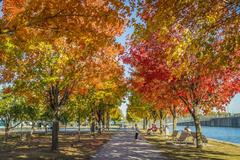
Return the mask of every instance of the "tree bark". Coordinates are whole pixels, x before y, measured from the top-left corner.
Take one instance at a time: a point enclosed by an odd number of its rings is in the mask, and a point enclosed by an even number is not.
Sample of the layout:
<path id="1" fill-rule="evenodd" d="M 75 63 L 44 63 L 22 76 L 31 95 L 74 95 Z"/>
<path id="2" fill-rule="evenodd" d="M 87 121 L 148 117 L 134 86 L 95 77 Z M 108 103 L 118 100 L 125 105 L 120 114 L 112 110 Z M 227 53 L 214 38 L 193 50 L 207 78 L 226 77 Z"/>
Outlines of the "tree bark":
<path id="1" fill-rule="evenodd" d="M 103 112 L 102 121 L 102 131 L 106 130 L 105 129 L 105 114 Z"/>
<path id="2" fill-rule="evenodd" d="M 163 134 L 163 120 L 164 119 L 160 118 L 160 124 L 159 128 L 160 134 Z"/>
<path id="3" fill-rule="evenodd" d="M 197 148 L 201 148 L 203 147 L 202 134 L 201 128 L 200 115 L 200 107 L 199 103 L 200 99 L 196 96 L 195 92 L 197 91 L 196 89 L 198 85 L 198 83 L 196 80 L 194 84 L 193 82 L 189 87 L 190 92 L 191 96 L 191 102 L 193 103 L 189 103 L 187 97 L 179 96 L 179 97 L 187 107 L 188 110 L 194 120 L 195 127 L 196 131 L 196 146 Z M 191 106 L 192 106 L 192 108 L 188 107 Z M 197 76 L 199 79 L 198 75 Z"/>
<path id="4" fill-rule="evenodd" d="M 23 134 L 22 130 L 23 126 L 23 123 L 21 121 L 20 134 L 20 139 L 23 140 Z"/>
<path id="5" fill-rule="evenodd" d="M 108 109 L 106 117 L 107 115 L 106 119 L 107 117 L 107 120 L 106 127 L 109 132 L 110 124 L 110 114 Z"/>
<path id="6" fill-rule="evenodd" d="M 10 125 L 8 124 L 5 125 L 5 130 L 4 141 L 7 142 L 8 140 L 10 128 Z"/>
<path id="7" fill-rule="evenodd" d="M 173 131 L 177 130 L 177 117 L 175 116 L 173 116 Z"/>
<path id="8" fill-rule="evenodd" d="M 151 111 L 151 112 L 153 120 L 154 125 L 155 124 L 158 116 L 157 117 L 157 112 L 158 111 L 155 110 Z"/>
<path id="9" fill-rule="evenodd" d="M 100 108 L 97 112 L 97 117 L 98 115 L 97 119 L 98 127 L 98 133 L 101 134 L 101 126 L 102 112 Z"/>
<path id="10" fill-rule="evenodd" d="M 198 105 L 197 105 L 193 107 L 194 111 L 192 115 L 193 115 L 194 123 L 195 123 L 196 135 L 196 146 L 197 148 L 201 148 L 203 147 L 202 134 L 201 126 L 200 117 L 200 109 Z"/>
<path id="11" fill-rule="evenodd" d="M 176 106 L 172 106 L 171 105 L 170 110 L 172 117 L 173 124 L 173 128 L 172 132 L 174 132 L 177 128 L 177 115 Z"/>
<path id="12" fill-rule="evenodd" d="M 164 114 L 162 109 L 159 110 L 160 124 L 159 128 L 160 134 L 163 134 L 163 124 Z"/>
<path id="13" fill-rule="evenodd" d="M 101 125 L 101 121 L 98 121 L 98 133 L 101 134 L 102 130 Z"/>
<path id="14" fill-rule="evenodd" d="M 47 124 L 44 124 L 45 132 L 46 135 L 48 132 Z"/>
<path id="15" fill-rule="evenodd" d="M 79 117 L 78 119 L 78 141 L 80 141 L 80 134 L 81 136 L 80 132 L 81 134 L 80 129 L 81 121 Z"/>
<path id="16" fill-rule="evenodd" d="M 64 128 L 65 126 L 65 134 L 67 134 L 67 124 L 66 122 Z"/>
<path id="17" fill-rule="evenodd" d="M 91 123 L 91 133 L 95 138 L 95 115 L 93 110 L 92 108 L 91 118 L 92 122 Z"/>
<path id="18" fill-rule="evenodd" d="M 143 119 L 143 130 L 146 130 L 147 129 L 148 121 L 146 117 L 144 118 Z"/>
<path id="19" fill-rule="evenodd" d="M 146 118 L 146 125 L 145 123 L 146 126 L 146 130 L 148 127 L 148 118 Z"/>
<path id="20" fill-rule="evenodd" d="M 70 94 L 70 91 L 69 86 L 62 90 L 63 91 L 62 96 L 60 93 L 58 83 L 54 85 L 51 85 L 48 91 L 49 97 L 49 105 L 52 110 L 53 115 L 52 130 L 52 151 L 54 151 L 58 150 L 58 142 L 59 124 L 59 110 L 61 106 L 64 106 L 68 99 Z"/>
<path id="21" fill-rule="evenodd" d="M 52 128 L 52 151 L 54 151 L 58 150 L 58 138 L 59 126 L 59 122 L 57 118 L 54 118 Z"/>
<path id="22" fill-rule="evenodd" d="M 146 125 L 145 127 L 146 123 L 146 118 L 143 118 L 143 130 L 146 130 Z"/>

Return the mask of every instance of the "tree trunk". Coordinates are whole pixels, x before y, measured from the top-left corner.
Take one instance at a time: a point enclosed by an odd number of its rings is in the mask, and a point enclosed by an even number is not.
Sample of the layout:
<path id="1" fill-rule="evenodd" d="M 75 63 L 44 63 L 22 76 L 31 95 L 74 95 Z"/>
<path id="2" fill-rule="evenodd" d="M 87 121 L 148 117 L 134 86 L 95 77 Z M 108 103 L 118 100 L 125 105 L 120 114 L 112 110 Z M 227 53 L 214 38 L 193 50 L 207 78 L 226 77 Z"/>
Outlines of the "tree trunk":
<path id="1" fill-rule="evenodd" d="M 106 117 L 107 115 L 106 119 L 107 117 L 107 120 L 106 127 L 109 132 L 110 124 L 110 114 L 108 109 Z"/>
<path id="2" fill-rule="evenodd" d="M 91 115 L 92 116 L 91 129 L 91 133 L 95 138 L 95 115 L 93 109 Z"/>
<path id="3" fill-rule="evenodd" d="M 197 105 L 193 107 L 194 110 L 192 116 L 193 114 L 194 124 L 195 122 L 196 136 L 196 146 L 197 148 L 201 148 L 203 147 L 202 134 L 201 128 L 200 117 L 200 109 L 198 105 Z"/>
<path id="4" fill-rule="evenodd" d="M 46 135 L 48 132 L 47 124 L 44 124 L 45 132 Z"/>
<path id="5" fill-rule="evenodd" d="M 80 141 L 80 134 L 81 136 L 80 132 L 80 129 L 81 121 L 79 117 L 78 120 L 78 141 Z"/>
<path id="6" fill-rule="evenodd" d="M 156 119 L 153 119 L 153 124 L 157 123 L 156 122 Z"/>
<path id="7" fill-rule="evenodd" d="M 20 139 L 23 140 L 23 134 L 22 130 L 23 126 L 23 123 L 21 121 L 20 134 Z"/>
<path id="8" fill-rule="evenodd" d="M 102 119 L 102 131 L 106 130 L 105 129 L 105 114 L 103 114 Z"/>
<path id="9" fill-rule="evenodd" d="M 61 106 L 64 106 L 68 99 L 70 94 L 70 90 L 69 87 L 67 87 L 63 90 L 62 96 L 60 93 L 58 83 L 56 84 L 52 84 L 49 89 L 48 91 L 49 97 L 48 96 L 49 102 L 49 106 L 52 110 L 53 115 L 52 130 L 52 151 L 56 151 L 58 148 L 58 142 L 59 124 L 59 110 Z"/>
<path id="10" fill-rule="evenodd" d="M 174 132 L 177 128 L 177 117 L 175 116 L 173 116 L 173 130 Z"/>
<path id="11" fill-rule="evenodd" d="M 164 114 L 162 109 L 159 110 L 160 124 L 159 128 L 160 134 L 163 134 L 163 124 Z"/>
<path id="12" fill-rule="evenodd" d="M 59 122 L 57 118 L 54 118 L 53 122 L 52 131 L 52 151 L 56 151 L 58 148 L 58 140 L 59 126 Z"/>
<path id="13" fill-rule="evenodd" d="M 100 109 L 98 112 L 97 110 L 98 121 L 97 119 L 98 127 L 98 133 L 101 134 L 101 123 L 102 115 L 102 111 Z"/>
<path id="14" fill-rule="evenodd" d="M 143 130 L 146 130 L 147 129 L 148 121 L 146 117 L 144 118 L 143 119 Z"/>
<path id="15" fill-rule="evenodd" d="M 143 130 L 146 130 L 146 118 L 143 118 Z"/>
<path id="16" fill-rule="evenodd" d="M 67 132 L 67 123 L 65 123 L 65 135 Z"/>
<path id="17" fill-rule="evenodd" d="M 176 105 L 175 107 L 174 105 L 170 107 L 170 111 L 172 115 L 173 124 L 173 128 L 172 132 L 174 132 L 177 128 L 177 116 Z"/>
<path id="18" fill-rule="evenodd" d="M 147 117 L 145 122 L 146 124 L 145 125 L 147 130 L 148 126 L 148 120 Z"/>
<path id="19" fill-rule="evenodd" d="M 10 126 L 11 125 L 7 124 L 5 126 L 5 132 L 4 141 L 7 142 L 8 140 L 10 128 Z"/>
<path id="20" fill-rule="evenodd" d="M 101 121 L 98 121 L 98 132 L 100 135 L 102 130 L 101 129 Z"/>
<path id="21" fill-rule="evenodd" d="M 163 134 L 163 120 L 164 119 L 160 118 L 160 124 L 159 128 L 160 134 Z"/>

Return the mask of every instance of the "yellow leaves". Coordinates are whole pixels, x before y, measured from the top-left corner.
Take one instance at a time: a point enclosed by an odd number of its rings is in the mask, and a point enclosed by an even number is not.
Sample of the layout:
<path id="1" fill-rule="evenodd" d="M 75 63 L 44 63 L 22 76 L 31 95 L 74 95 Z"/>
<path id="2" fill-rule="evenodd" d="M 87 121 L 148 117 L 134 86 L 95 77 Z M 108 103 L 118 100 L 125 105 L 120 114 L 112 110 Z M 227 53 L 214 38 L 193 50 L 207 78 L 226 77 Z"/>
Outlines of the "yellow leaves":
<path id="1" fill-rule="evenodd" d="M 41 41 L 39 42 L 32 40 L 34 41 L 28 41 L 27 46 L 26 46 L 28 50 L 29 51 L 33 53 L 40 52 L 48 55 L 54 52 L 54 50 L 51 44 L 44 42 Z"/>
<path id="2" fill-rule="evenodd" d="M 54 77 L 50 76 L 46 76 L 48 77 L 43 77 L 44 79 L 40 82 L 47 84 L 52 84 L 56 83 L 56 81 L 60 78 L 55 76 Z"/>
<path id="3" fill-rule="evenodd" d="M 171 58 L 172 59 L 174 60 L 172 61 L 176 60 L 184 55 L 185 49 L 186 45 L 185 47 L 183 44 L 181 44 L 177 47 L 176 47 L 175 51 L 172 53 Z"/>
<path id="4" fill-rule="evenodd" d="M 121 119 L 123 116 L 121 111 L 119 107 L 115 107 L 111 109 L 110 114 L 112 119 L 115 120 L 121 120 Z"/>
<path id="5" fill-rule="evenodd" d="M 177 33 L 181 35 L 178 36 L 178 40 L 176 37 L 175 40 L 172 42 L 174 43 L 174 47 L 166 51 L 167 58 L 166 59 L 167 64 L 172 70 L 172 74 L 178 78 L 187 73 L 189 73 L 192 68 L 189 66 L 191 66 L 193 61 L 195 61 L 196 54 L 197 52 L 197 48 L 194 47 L 194 36 L 190 31 L 189 29 L 180 29 L 182 30 L 182 34 L 181 32 Z"/>
<path id="6" fill-rule="evenodd" d="M 161 30 L 164 35 L 168 33 L 169 32 L 169 28 L 168 30 L 167 26 L 165 26 L 161 28 Z"/>
<path id="7" fill-rule="evenodd" d="M 6 79 L 11 79 L 14 74 L 18 75 L 17 80 L 22 87 L 37 93 L 43 97 L 49 87 L 53 85 L 59 86 L 59 90 L 67 87 L 74 88 L 74 96 L 82 91 L 83 86 L 88 89 L 92 87 L 98 91 L 104 92 L 99 94 L 108 100 L 114 95 L 118 95 L 122 96 L 122 88 L 124 82 L 122 66 L 119 65 L 116 59 L 118 53 L 123 51 L 122 46 L 115 45 L 114 40 L 115 36 L 123 31 L 124 26 L 126 25 L 124 17 L 124 3 L 121 1 L 90 0 L 80 3 L 77 1 L 39 0 L 30 1 L 20 0 L 4 0 L 5 16 L 11 15 L 12 21 L 5 17 L 3 26 L 7 28 L 1 28 L 1 32 L 8 34 L 11 30 L 11 36 L 14 39 L 14 43 L 6 41 L 6 48 L 12 51 L 16 45 L 19 52 L 21 53 L 19 57 L 12 58 L 16 65 L 11 64 L 14 69 L 8 67 L 13 71 L 6 75 Z"/>
<path id="8" fill-rule="evenodd" d="M 189 72 L 189 69 L 190 65 L 188 61 L 183 61 L 179 66 L 175 67 L 172 68 L 172 74 L 178 78 L 179 78 L 183 75 L 184 75 Z"/>
<path id="9" fill-rule="evenodd" d="M 87 44 L 87 46 L 93 43 L 93 40 L 89 38 L 86 37 L 84 40 L 86 46 Z"/>
<path id="10" fill-rule="evenodd" d="M 36 0 L 32 1 L 20 0 L 5 0 L 3 5 L 4 7 L 4 27 L 1 32 L 6 28 L 6 32 L 10 32 L 19 39 L 26 41 L 31 38 L 36 36 L 53 43 L 53 39 L 61 37 L 65 37 L 69 41 L 78 44 L 82 43 L 82 47 L 88 46 L 89 48 L 88 52 L 95 51 L 102 47 L 108 46 L 110 41 L 111 44 L 116 35 L 121 34 L 126 25 L 125 20 L 125 11 L 129 7 L 124 7 L 124 3 L 120 1 L 105 1 L 93 0 L 85 1 L 80 3 L 74 0 L 70 1 L 46 0 Z M 10 22 L 7 17 L 8 13 L 12 15 L 13 20 Z M 21 12 L 17 9 L 23 9 Z"/>
<path id="11" fill-rule="evenodd" d="M 53 50 L 51 45 L 44 42 L 39 42 L 38 46 L 36 47 L 42 52 L 48 53 L 52 53 L 55 51 Z"/>
<path id="12" fill-rule="evenodd" d="M 5 50 L 7 53 L 11 53 L 16 46 L 15 46 L 10 38 L 6 38 L 5 41 L 6 39 L 5 46 L 6 47 Z"/>
<path id="13" fill-rule="evenodd" d="M 216 20 L 214 15 L 208 15 L 206 18 L 206 19 L 209 24 L 213 24 L 217 21 Z"/>

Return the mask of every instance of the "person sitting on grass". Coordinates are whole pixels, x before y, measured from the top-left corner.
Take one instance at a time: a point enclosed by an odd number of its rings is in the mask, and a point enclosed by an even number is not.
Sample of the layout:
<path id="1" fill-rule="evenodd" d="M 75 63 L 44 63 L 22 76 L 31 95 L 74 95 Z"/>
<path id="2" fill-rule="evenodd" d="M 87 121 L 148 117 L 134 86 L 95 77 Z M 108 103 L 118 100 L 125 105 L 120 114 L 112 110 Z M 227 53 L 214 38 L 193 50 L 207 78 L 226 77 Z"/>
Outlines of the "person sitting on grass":
<path id="1" fill-rule="evenodd" d="M 158 128 L 157 129 L 156 124 L 152 124 L 152 127 L 147 130 L 147 133 L 150 134 L 152 132 L 156 132 Z"/>
<path id="2" fill-rule="evenodd" d="M 155 132 L 156 132 L 158 128 L 157 129 L 156 124 L 152 124 L 152 131 Z"/>

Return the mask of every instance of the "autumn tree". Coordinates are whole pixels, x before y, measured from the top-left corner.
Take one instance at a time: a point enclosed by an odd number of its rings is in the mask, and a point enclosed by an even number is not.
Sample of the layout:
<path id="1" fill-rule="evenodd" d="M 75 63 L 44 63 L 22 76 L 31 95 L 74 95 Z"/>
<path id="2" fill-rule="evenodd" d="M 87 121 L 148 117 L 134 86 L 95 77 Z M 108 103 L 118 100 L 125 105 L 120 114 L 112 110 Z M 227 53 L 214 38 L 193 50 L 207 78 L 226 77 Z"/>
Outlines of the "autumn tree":
<path id="1" fill-rule="evenodd" d="M 134 24 L 137 26 L 133 38 L 131 54 L 125 61 L 134 67 L 133 77 L 136 76 L 135 81 L 138 86 L 148 86 L 152 83 L 157 83 L 159 90 L 164 83 L 174 84 L 172 90 L 176 92 L 177 97 L 180 99 L 194 119 L 197 136 L 197 147 L 202 148 L 200 117 L 201 113 L 206 113 L 213 108 L 224 109 L 224 105 L 229 102 L 232 96 L 239 92 L 239 69 L 237 64 L 239 59 L 239 3 L 232 1 L 199 1 L 195 0 L 189 1 L 172 1 L 163 2 L 161 1 L 144 1 L 139 4 L 138 14 L 142 20 L 143 24 Z"/>
<path id="2" fill-rule="evenodd" d="M 88 118 L 90 114 L 90 109 L 89 105 L 90 100 L 88 96 L 89 96 L 86 92 L 87 90 L 83 88 L 81 91 L 81 93 L 73 98 L 69 103 L 68 101 L 68 106 L 70 106 L 71 110 L 71 112 L 74 114 L 72 115 L 73 121 L 77 122 L 78 128 L 78 139 L 80 142 L 81 132 L 81 124 L 88 119 Z"/>
<path id="3" fill-rule="evenodd" d="M 115 107 L 113 108 L 112 108 L 110 112 L 111 118 L 111 120 L 115 122 L 116 124 L 116 122 L 120 122 L 123 118 L 123 114 L 120 108 L 119 107 Z"/>
<path id="4" fill-rule="evenodd" d="M 123 68 L 116 59 L 116 54 L 109 56 L 100 53 L 95 56 L 94 57 L 95 63 L 92 63 L 91 71 L 92 75 L 88 76 L 93 80 L 90 82 L 88 82 L 89 86 L 88 91 L 88 98 L 90 102 L 90 106 L 92 114 L 92 125 L 96 125 L 94 121 L 97 120 L 99 128 L 99 132 L 101 132 L 101 126 L 105 127 L 106 122 L 106 126 L 109 130 L 110 114 L 110 109 L 118 106 L 121 104 L 126 91 L 126 88 L 125 79 L 123 76 Z M 90 127 L 94 129 L 96 127 L 94 126 Z M 109 52 L 112 53 L 116 53 L 114 52 Z M 103 125 L 100 124 L 102 123 Z"/>
<path id="5" fill-rule="evenodd" d="M 21 91 L 23 88 L 35 91 L 32 95 L 44 97 L 46 104 L 53 113 L 52 148 L 52 150 L 57 150 L 58 146 L 59 111 L 67 102 L 72 94 L 77 93 L 79 84 L 81 78 L 86 77 L 83 70 L 89 57 L 93 54 L 100 51 L 104 53 L 105 47 L 114 46 L 114 38 L 122 32 L 125 24 L 125 16 L 127 9 L 122 1 L 87 1 L 81 2 L 74 0 L 61 2 L 57 0 L 46 1 L 34 0 L 29 1 L 21 0 L 17 1 L 5 0 L 3 4 L 3 17 L 0 29 L 1 39 L 1 52 L 5 56 L 1 56 L 1 67 L 4 80 L 15 84 Z"/>
<path id="6" fill-rule="evenodd" d="M 66 108 L 65 106 L 64 109 L 60 111 L 59 116 L 59 120 L 64 126 L 65 135 L 67 132 L 67 127 L 68 123 L 73 122 L 74 120 L 74 107 L 70 105 L 66 104 Z"/>
<path id="7" fill-rule="evenodd" d="M 44 108 L 44 107 L 40 105 L 34 106 L 36 105 L 32 105 L 26 104 L 26 113 L 25 111 L 27 121 L 30 121 L 31 123 L 31 127 L 30 136 L 32 136 L 34 132 L 36 126 L 36 122 L 40 120 L 40 117 L 43 112 Z"/>
<path id="8" fill-rule="evenodd" d="M 127 111 L 127 119 L 136 121 L 137 122 L 141 120 L 143 121 L 143 129 L 147 129 L 148 123 L 149 125 L 150 120 L 154 120 L 153 121 L 154 124 L 158 119 L 161 121 L 164 119 L 164 115 L 163 114 L 159 114 L 161 111 L 157 108 L 155 107 L 153 103 L 149 103 L 142 97 L 145 95 L 142 95 L 139 93 L 132 91 L 131 94 L 128 99 L 129 99 L 129 103 Z M 161 122 L 160 126 L 163 124 Z M 161 126 L 160 128 L 162 128 Z"/>

